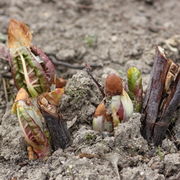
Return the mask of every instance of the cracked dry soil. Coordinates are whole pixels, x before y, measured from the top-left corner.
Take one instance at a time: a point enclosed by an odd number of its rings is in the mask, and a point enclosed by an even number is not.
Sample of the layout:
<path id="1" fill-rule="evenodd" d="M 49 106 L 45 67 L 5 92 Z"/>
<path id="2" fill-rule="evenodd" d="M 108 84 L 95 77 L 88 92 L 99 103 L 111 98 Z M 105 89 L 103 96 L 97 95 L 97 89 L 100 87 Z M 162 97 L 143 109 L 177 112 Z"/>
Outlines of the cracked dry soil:
<path id="1" fill-rule="evenodd" d="M 101 84 L 105 76 L 111 72 L 117 71 L 125 81 L 126 70 L 133 65 L 141 69 L 143 76 L 143 84 L 145 90 L 148 81 L 153 62 L 154 50 L 156 45 L 162 45 L 167 51 L 169 56 L 178 63 L 180 62 L 180 38 L 179 34 L 180 20 L 180 4 L 178 0 L 157 0 L 152 4 L 147 0 L 97 0 L 33 0 L 29 1 L 21 0 L 0 0 L 0 31 L 3 37 L 6 36 L 7 25 L 10 18 L 15 18 L 28 24 L 33 32 L 33 43 L 50 55 L 55 54 L 58 61 L 67 62 L 74 65 L 81 65 L 86 63 L 93 64 L 102 65 L 102 68 L 97 68 L 93 70 L 93 74 Z M 83 71 L 67 68 L 63 66 L 57 65 L 57 71 L 60 76 L 69 79 L 66 89 L 66 93 L 63 98 L 61 104 L 60 109 L 64 117 L 67 121 L 72 135 L 72 145 L 63 151 L 60 149 L 56 151 L 45 162 L 41 161 L 28 161 L 27 157 L 26 146 L 23 141 L 17 119 L 10 112 L 11 103 L 6 103 L 3 88 L 3 79 L 5 80 L 8 86 L 8 90 L 9 100 L 16 91 L 13 87 L 12 79 L 2 78 L 1 72 L 0 100 L 0 180 L 95 180 L 115 180 L 119 179 L 126 180 L 140 180 L 144 179 L 151 180 L 176 180 L 180 179 L 180 151 L 173 141 L 165 139 L 161 148 L 156 148 L 149 147 L 147 143 L 142 137 L 140 133 L 140 114 L 134 113 L 131 119 L 127 122 L 119 125 L 115 130 L 114 136 L 103 135 L 93 131 L 91 126 L 92 120 L 92 116 L 96 107 L 102 99 L 101 95 L 96 87 L 87 74 Z M 175 126 L 176 137 L 180 142 L 180 118 Z M 0 67 L 0 71 L 3 72 L 8 68 L 7 63 L 1 60 Z M 174 50 L 168 46 L 167 40 L 173 45 Z M 3 43 L 6 39 L 0 38 Z"/>

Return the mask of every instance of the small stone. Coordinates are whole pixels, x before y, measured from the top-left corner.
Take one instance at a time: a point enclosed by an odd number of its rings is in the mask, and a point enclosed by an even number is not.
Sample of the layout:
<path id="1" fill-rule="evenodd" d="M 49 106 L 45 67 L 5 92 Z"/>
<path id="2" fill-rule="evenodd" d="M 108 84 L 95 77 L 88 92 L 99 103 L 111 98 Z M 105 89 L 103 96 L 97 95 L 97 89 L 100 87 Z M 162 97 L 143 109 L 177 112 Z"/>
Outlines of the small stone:
<path id="1" fill-rule="evenodd" d="M 112 42 L 115 42 L 113 43 L 117 42 L 117 38 L 118 40 L 117 36 L 112 36 L 111 38 Z"/>

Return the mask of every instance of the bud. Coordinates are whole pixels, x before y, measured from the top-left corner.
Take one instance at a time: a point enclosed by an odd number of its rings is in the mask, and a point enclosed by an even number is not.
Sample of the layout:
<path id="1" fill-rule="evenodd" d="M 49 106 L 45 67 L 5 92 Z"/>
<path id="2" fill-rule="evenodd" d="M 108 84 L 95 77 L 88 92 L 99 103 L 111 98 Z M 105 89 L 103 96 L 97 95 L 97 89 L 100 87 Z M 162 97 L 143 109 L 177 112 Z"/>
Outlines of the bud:
<path id="1" fill-rule="evenodd" d="M 46 127 L 45 121 L 41 113 L 36 105 L 32 100 L 28 98 L 27 94 L 23 88 L 18 92 L 16 99 L 16 100 L 13 106 L 13 112 L 17 115 L 19 123 L 25 138 L 26 143 L 31 146 L 33 151 L 36 155 L 37 158 L 43 159 L 47 158 L 50 154 L 51 150 L 49 140 L 49 135 L 48 131 Z"/>
<path id="2" fill-rule="evenodd" d="M 123 89 L 122 80 L 120 77 L 115 74 L 111 74 L 109 75 L 108 75 L 105 81 L 105 94 L 109 96 L 119 95 L 121 94 Z"/>
<path id="3" fill-rule="evenodd" d="M 22 87 L 28 92 L 31 97 L 35 97 L 41 93 L 44 92 L 49 91 L 50 89 L 51 82 L 55 72 L 55 70 L 54 66 L 46 55 L 39 49 L 31 45 L 32 37 L 32 35 L 29 29 L 26 25 L 21 22 L 12 19 L 9 24 L 8 31 L 8 46 L 10 50 L 10 54 L 9 61 L 11 66 L 13 78 L 18 89 Z"/>
<path id="4" fill-rule="evenodd" d="M 132 68 L 129 68 L 127 72 L 128 82 L 128 93 L 133 102 L 135 111 L 138 112 L 142 111 L 141 110 L 142 104 L 142 96 L 143 92 L 142 81 L 142 76 L 140 71 L 135 67 L 130 67 Z"/>
<path id="5" fill-rule="evenodd" d="M 133 112 L 133 105 L 131 100 L 129 96 L 126 92 L 123 87 L 122 80 L 118 75 L 114 74 L 109 74 L 111 75 L 108 75 L 105 81 L 105 94 L 106 96 L 103 103 L 99 104 L 99 105 L 96 110 L 95 113 L 93 120 L 93 129 L 99 131 L 105 131 L 112 132 L 114 127 L 118 125 L 121 122 L 127 121 L 129 119 Z"/>
<path id="6" fill-rule="evenodd" d="M 102 131 L 106 131 L 111 132 L 113 131 L 113 124 L 111 116 L 108 115 L 105 107 L 104 103 L 100 103 L 102 104 L 99 104 L 95 112 L 93 120 L 93 128 L 94 130 L 102 132 Z"/>
<path id="7" fill-rule="evenodd" d="M 105 84 L 105 92 L 107 96 L 106 99 L 106 105 L 108 113 L 109 114 L 111 114 L 113 121 L 113 125 L 116 126 L 121 122 L 126 121 L 127 121 L 133 112 L 133 105 L 131 100 L 126 92 L 123 87 L 122 83 L 122 79 L 118 76 L 114 74 L 110 74 L 106 79 Z"/>

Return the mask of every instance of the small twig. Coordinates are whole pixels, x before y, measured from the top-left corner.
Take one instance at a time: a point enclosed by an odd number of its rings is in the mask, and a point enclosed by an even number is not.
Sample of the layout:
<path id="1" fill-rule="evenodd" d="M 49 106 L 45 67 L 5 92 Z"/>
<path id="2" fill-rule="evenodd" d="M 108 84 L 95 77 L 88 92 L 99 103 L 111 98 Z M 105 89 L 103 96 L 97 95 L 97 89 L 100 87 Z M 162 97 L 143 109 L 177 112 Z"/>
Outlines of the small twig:
<path id="1" fill-rule="evenodd" d="M 98 82 L 93 76 L 91 72 L 91 65 L 87 64 L 85 65 L 85 69 L 88 74 L 94 82 L 100 91 L 104 99 L 105 95 L 104 91 L 102 87 Z"/>

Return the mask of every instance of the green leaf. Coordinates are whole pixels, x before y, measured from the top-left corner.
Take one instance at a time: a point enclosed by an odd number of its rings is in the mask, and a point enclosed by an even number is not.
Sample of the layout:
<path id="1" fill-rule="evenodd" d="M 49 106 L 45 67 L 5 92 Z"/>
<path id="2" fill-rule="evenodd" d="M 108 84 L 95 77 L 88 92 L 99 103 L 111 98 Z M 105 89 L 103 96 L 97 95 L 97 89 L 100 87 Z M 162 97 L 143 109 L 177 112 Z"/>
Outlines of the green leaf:
<path id="1" fill-rule="evenodd" d="M 128 84 L 128 93 L 131 99 L 133 100 L 134 108 L 136 112 L 140 112 L 141 111 L 142 101 L 143 88 L 142 85 L 142 75 L 140 71 L 135 67 L 130 67 L 132 68 L 129 68 L 127 72 Z"/>

